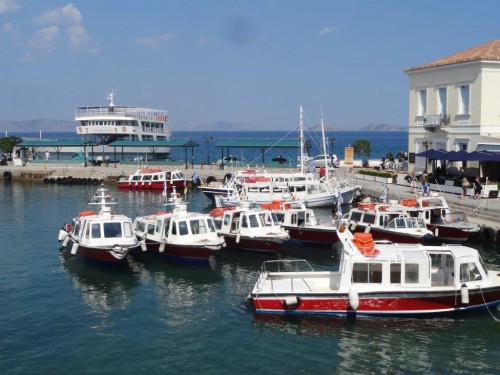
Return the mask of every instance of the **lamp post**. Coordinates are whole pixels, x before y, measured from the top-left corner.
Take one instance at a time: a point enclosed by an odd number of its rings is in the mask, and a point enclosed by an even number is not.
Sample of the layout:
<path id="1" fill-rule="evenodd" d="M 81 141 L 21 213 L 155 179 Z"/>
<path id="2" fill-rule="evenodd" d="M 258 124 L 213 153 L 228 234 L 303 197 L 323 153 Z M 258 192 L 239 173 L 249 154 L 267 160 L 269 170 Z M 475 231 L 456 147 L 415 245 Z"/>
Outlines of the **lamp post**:
<path id="1" fill-rule="evenodd" d="M 329 137 L 328 140 L 329 144 L 330 142 L 330 147 L 329 152 L 331 156 L 333 153 L 333 147 L 336 142 L 336 138 L 334 137 Z"/>
<path id="2" fill-rule="evenodd" d="M 207 147 L 206 162 L 208 166 L 210 164 L 209 159 L 209 144 L 214 140 L 212 136 L 208 137 L 204 137 L 202 138 L 202 142 L 206 144 Z"/>
<path id="3" fill-rule="evenodd" d="M 425 141 L 422 143 L 425 148 L 426 152 L 425 161 L 425 169 L 424 173 L 427 174 L 428 161 L 428 157 L 427 152 L 430 146 L 431 148 L 432 144 L 432 141 Z"/>

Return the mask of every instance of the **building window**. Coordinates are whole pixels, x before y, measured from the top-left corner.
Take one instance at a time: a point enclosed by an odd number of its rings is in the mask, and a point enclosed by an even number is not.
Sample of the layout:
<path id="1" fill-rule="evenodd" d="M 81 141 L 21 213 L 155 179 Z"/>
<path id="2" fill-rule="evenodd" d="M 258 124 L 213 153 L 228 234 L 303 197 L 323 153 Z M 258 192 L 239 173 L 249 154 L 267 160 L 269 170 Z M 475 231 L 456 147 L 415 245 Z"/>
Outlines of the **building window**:
<path id="1" fill-rule="evenodd" d="M 427 90 L 425 89 L 421 89 L 423 90 L 419 90 L 418 94 L 419 98 L 418 103 L 418 116 L 426 116 L 427 112 Z"/>
<path id="2" fill-rule="evenodd" d="M 438 89 L 438 101 L 437 105 L 438 109 L 438 114 L 440 115 L 444 115 L 448 113 L 447 108 L 447 87 L 443 87 Z"/>
<path id="3" fill-rule="evenodd" d="M 470 113 L 470 86 L 468 85 L 461 85 L 459 88 L 459 114 L 461 114 L 465 115 Z"/>

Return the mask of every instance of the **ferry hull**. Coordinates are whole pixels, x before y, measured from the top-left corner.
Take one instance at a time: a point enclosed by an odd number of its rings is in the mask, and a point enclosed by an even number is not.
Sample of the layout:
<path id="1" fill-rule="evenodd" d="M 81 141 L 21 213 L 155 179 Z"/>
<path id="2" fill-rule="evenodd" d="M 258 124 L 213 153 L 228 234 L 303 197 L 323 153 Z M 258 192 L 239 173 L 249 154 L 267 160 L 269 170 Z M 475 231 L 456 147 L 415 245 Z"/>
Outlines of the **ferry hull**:
<path id="1" fill-rule="evenodd" d="M 475 231 L 468 231 L 461 228 L 457 228 L 452 226 L 445 226 L 433 224 L 427 224 L 427 228 L 433 232 L 436 239 L 449 242 L 456 243 L 461 243 L 465 242 L 471 238 L 475 237 L 479 232 Z"/>
<path id="2" fill-rule="evenodd" d="M 180 260 L 186 261 L 201 262 L 208 262 L 209 258 L 217 251 L 220 250 L 221 246 L 212 247 L 189 245 L 184 245 L 166 244 L 163 252 L 160 252 L 160 242 L 147 241 L 146 244 L 147 251 L 157 256 L 168 258 L 174 258 Z M 140 249 L 137 251 L 141 251 Z"/>
<path id="3" fill-rule="evenodd" d="M 299 294 L 288 293 L 278 294 L 261 293 L 257 294 L 252 294 L 251 299 L 257 313 L 274 314 L 321 315 L 333 315 L 340 316 L 355 315 L 394 316 L 398 315 L 411 316 L 445 315 L 462 313 L 467 311 L 489 309 L 500 305 L 500 288 L 469 289 L 469 304 L 461 304 L 460 291 L 444 291 L 428 293 L 416 292 L 408 292 L 395 294 L 387 293 L 379 293 L 359 294 L 359 305 L 356 311 L 350 307 L 348 294 L 344 293 L 331 293 L 308 295 L 303 293 Z M 297 304 L 289 305 L 286 301 L 291 297 L 296 297 Z"/>
<path id="4" fill-rule="evenodd" d="M 412 235 L 401 232 L 397 232 L 384 230 L 374 227 L 370 227 L 370 232 L 374 240 L 383 241 L 389 241 L 395 243 L 424 243 L 432 239 L 432 238 L 424 236 L 417 237 Z M 354 230 L 351 230 L 356 233 L 364 233 L 367 227 L 362 225 L 357 225 Z M 352 229 L 353 226 L 349 227 Z"/>

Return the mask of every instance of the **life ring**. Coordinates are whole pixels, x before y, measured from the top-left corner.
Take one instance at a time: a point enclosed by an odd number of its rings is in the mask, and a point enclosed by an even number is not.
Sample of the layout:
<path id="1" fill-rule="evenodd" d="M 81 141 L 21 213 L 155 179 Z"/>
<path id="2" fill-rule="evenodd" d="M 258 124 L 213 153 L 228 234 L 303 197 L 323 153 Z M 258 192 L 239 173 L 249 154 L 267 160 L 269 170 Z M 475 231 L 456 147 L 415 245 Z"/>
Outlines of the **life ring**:
<path id="1" fill-rule="evenodd" d="M 492 228 L 486 227 L 482 230 L 481 234 L 481 238 L 484 242 L 491 243 L 495 240 L 495 232 Z"/>
<path id="2" fill-rule="evenodd" d="M 82 127 L 80 127 L 78 128 L 79 132 L 82 132 Z"/>
<path id="3" fill-rule="evenodd" d="M 65 224 L 64 228 L 66 232 L 70 232 L 72 229 L 72 225 L 70 224 Z"/>
<path id="4" fill-rule="evenodd" d="M 126 132 L 126 127 L 122 127 L 122 131 L 125 132 Z"/>

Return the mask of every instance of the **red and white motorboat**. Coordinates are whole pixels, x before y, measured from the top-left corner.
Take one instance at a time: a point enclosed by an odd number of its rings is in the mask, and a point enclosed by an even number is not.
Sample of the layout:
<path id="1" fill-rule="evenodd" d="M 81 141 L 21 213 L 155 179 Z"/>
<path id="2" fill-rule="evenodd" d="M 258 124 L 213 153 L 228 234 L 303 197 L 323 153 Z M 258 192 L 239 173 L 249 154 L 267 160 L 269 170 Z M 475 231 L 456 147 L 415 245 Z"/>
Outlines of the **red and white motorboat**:
<path id="1" fill-rule="evenodd" d="M 222 207 L 213 209 L 210 213 L 210 216 L 214 217 L 218 233 L 224 237 L 228 248 L 250 251 L 275 253 L 281 251 L 284 242 L 290 238 L 289 234 L 282 228 L 276 216 L 272 211 L 259 208 L 251 209 L 247 202 L 242 202 L 238 207 Z"/>
<path id="2" fill-rule="evenodd" d="M 461 243 L 466 241 L 471 238 L 479 235 L 481 228 L 479 224 L 468 221 L 464 212 L 452 212 L 444 197 L 436 193 L 433 193 L 429 196 L 423 196 L 413 199 L 403 199 L 400 203 L 409 214 L 413 217 L 417 217 L 423 219 L 428 229 L 432 231 L 436 239 L 448 242 Z"/>
<path id="3" fill-rule="evenodd" d="M 322 223 L 315 215 L 313 209 L 305 207 L 303 203 L 295 201 L 275 201 L 268 204 L 262 204 L 260 208 L 268 209 L 273 211 L 283 227 L 289 234 L 291 240 L 299 241 L 318 244 L 333 244 L 338 241 L 337 226 L 332 223 Z"/>
<path id="4" fill-rule="evenodd" d="M 97 213 L 93 211 L 86 211 L 80 212 L 78 216 L 72 219 L 71 224 L 64 224 L 59 233 L 58 239 L 62 244 L 62 249 L 70 250 L 71 255 L 80 255 L 88 259 L 113 263 L 125 262 L 129 251 L 139 247 L 139 243 L 134 235 L 132 225 L 132 220 L 128 217 L 124 215 L 119 215 L 112 211 L 110 205 L 116 204 L 116 201 L 112 200 L 109 190 L 101 186 L 97 191 L 89 202 L 90 206 L 100 206 L 100 211 Z"/>
<path id="5" fill-rule="evenodd" d="M 433 232 L 428 230 L 422 218 L 418 217 L 411 217 L 402 205 L 394 205 L 382 203 L 364 203 L 360 202 L 356 208 L 353 208 L 343 216 L 342 221 L 352 232 L 367 232 L 371 233 L 374 240 L 384 240 L 401 243 L 423 243 L 431 241 L 434 237 Z"/>
<path id="6" fill-rule="evenodd" d="M 413 316 L 456 315 L 467 311 L 489 309 L 500 305 L 500 271 L 487 270 L 477 250 L 460 245 L 425 246 L 420 244 L 402 244 L 374 243 L 370 233 L 357 233 L 353 235 L 346 229 L 340 228 L 338 236 L 342 252 L 338 271 L 314 271 L 305 260 L 281 260 L 265 262 L 249 297 L 257 313 L 278 314 L 316 314 L 346 316 L 366 315 Z M 304 271 L 299 266 L 309 266 L 308 270 Z"/>
<path id="7" fill-rule="evenodd" d="M 140 241 L 142 250 L 166 257 L 186 261 L 195 261 L 206 262 L 212 254 L 222 248 L 225 244 L 224 237 L 218 235 L 213 218 L 206 214 L 191 212 L 187 212 L 187 204 L 176 199 L 167 205 L 173 206 L 173 211 L 169 212 L 159 212 L 153 215 L 143 216 L 135 218 L 134 223 L 134 232 Z"/>
<path id="8" fill-rule="evenodd" d="M 154 168 L 149 167 L 138 169 L 136 172 L 127 177 L 122 175 L 118 180 L 118 188 L 141 189 L 165 189 L 165 183 L 167 189 L 184 189 L 187 185 L 188 182 L 181 171 L 165 171 L 160 168 Z"/>

